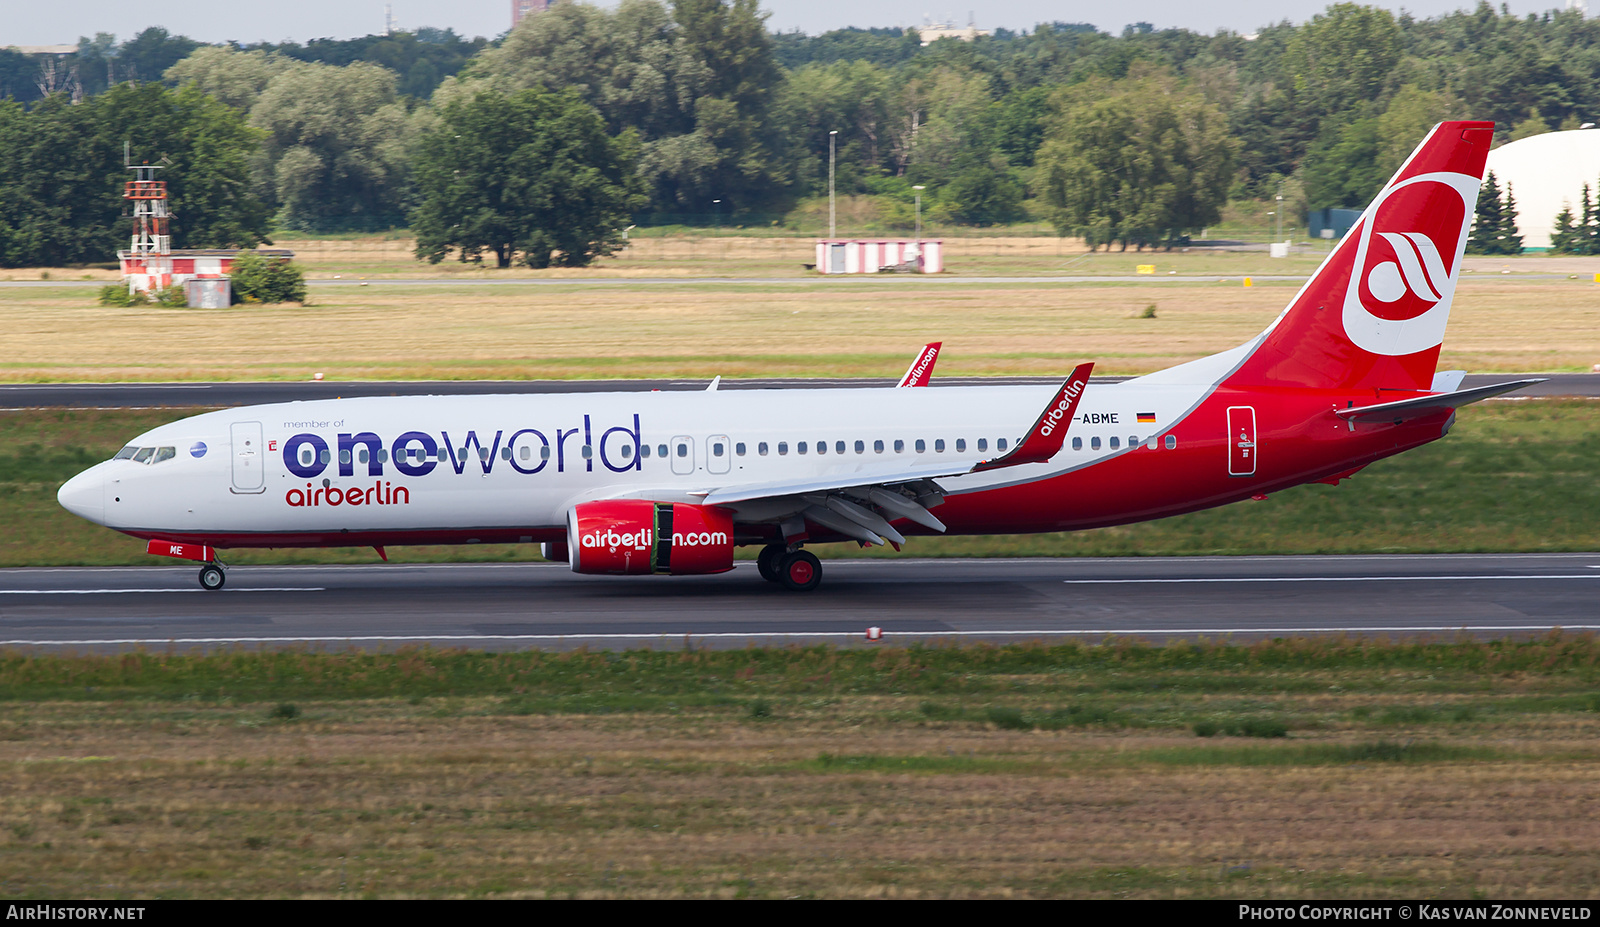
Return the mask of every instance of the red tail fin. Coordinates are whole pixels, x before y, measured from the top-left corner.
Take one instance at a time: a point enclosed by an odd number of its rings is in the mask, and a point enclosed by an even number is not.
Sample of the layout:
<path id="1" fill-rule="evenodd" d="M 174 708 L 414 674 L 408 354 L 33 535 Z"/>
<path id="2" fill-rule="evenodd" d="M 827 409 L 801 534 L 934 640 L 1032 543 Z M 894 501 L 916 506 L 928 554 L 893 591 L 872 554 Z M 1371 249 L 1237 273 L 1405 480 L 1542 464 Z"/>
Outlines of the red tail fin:
<path id="1" fill-rule="evenodd" d="M 902 387 L 923 387 L 928 385 L 937 356 L 942 346 L 942 342 L 934 342 L 925 345 L 910 365 L 897 386 Z"/>
<path id="2" fill-rule="evenodd" d="M 1427 390 L 1432 382 L 1493 130 L 1492 122 L 1447 122 L 1436 125 L 1264 336 L 1256 350 L 1227 381 L 1234 385 Z"/>

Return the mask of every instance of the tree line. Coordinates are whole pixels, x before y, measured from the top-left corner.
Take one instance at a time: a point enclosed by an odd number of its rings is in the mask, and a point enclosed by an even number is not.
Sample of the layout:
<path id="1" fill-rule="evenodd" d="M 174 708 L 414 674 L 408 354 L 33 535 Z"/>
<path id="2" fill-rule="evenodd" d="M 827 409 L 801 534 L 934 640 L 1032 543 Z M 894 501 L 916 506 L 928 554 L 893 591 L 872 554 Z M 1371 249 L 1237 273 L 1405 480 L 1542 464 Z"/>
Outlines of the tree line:
<path id="1" fill-rule="evenodd" d="M 613 9 L 562 2 L 491 42 L 442 31 L 272 45 L 204 45 L 153 28 L 124 43 L 99 34 L 44 76 L 44 62 L 0 50 L 0 135 L 17 141 L 0 149 L 0 231 L 0 263 L 12 265 L 91 254 L 102 260 L 119 224 L 122 140 L 140 160 L 168 159 L 179 245 L 254 244 L 274 230 L 339 231 L 409 225 L 419 231 L 421 256 L 544 262 L 585 260 L 616 245 L 614 230 L 634 223 L 778 223 L 826 193 L 830 139 L 839 193 L 858 197 L 883 228 L 910 227 L 916 186 L 932 220 L 979 226 L 1035 219 L 1104 247 L 1166 245 L 1220 220 L 1227 203 L 1283 199 L 1292 212 L 1365 205 L 1434 121 L 1468 116 L 1496 120 L 1500 142 L 1581 124 L 1600 111 L 1600 25 L 1573 10 L 1518 17 L 1485 4 L 1428 20 L 1342 2 L 1302 24 L 1276 23 L 1251 36 L 1131 25 L 1115 35 L 1070 22 L 923 45 L 915 29 L 841 29 L 815 36 L 769 32 L 757 0 L 625 0 Z M 41 138 L 76 146 L 66 165 Z M 515 212 L 543 216 L 538 227 L 510 222 Z M 595 231 L 581 245 L 561 224 Z M 588 202 L 598 213 L 569 213 Z"/>

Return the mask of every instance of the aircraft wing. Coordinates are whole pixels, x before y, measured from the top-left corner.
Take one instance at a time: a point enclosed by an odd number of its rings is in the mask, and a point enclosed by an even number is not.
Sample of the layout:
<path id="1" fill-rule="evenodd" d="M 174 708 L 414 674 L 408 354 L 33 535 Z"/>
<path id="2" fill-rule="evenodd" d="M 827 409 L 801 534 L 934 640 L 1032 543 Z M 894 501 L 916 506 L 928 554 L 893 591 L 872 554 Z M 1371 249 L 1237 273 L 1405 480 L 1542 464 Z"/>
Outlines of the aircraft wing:
<path id="1" fill-rule="evenodd" d="M 1447 408 L 1452 409 L 1513 391 L 1543 381 L 1548 378 L 1531 378 L 1452 392 L 1443 392 L 1384 403 L 1336 410 L 1335 414 L 1351 422 L 1398 422 L 1434 413 Z"/>

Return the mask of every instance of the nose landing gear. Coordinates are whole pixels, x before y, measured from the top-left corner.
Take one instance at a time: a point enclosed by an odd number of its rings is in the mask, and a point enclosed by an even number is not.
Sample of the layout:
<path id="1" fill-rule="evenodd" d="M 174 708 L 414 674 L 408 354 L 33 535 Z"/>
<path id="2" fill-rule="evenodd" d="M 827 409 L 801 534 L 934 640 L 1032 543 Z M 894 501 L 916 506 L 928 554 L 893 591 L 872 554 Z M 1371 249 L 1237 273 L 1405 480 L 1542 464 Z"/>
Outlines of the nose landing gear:
<path id="1" fill-rule="evenodd" d="M 204 565 L 199 572 L 199 584 L 205 591 L 216 591 L 221 589 L 225 583 L 225 569 L 218 561 Z"/>

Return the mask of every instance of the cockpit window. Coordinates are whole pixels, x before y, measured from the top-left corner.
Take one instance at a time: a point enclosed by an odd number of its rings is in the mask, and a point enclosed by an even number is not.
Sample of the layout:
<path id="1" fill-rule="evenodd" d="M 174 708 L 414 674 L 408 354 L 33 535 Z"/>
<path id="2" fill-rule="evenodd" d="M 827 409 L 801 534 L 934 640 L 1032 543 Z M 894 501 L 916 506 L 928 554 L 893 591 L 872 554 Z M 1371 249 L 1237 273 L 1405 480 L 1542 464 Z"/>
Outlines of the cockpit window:
<path id="1" fill-rule="evenodd" d="M 118 451 L 112 459 L 116 460 L 132 459 L 139 448 L 134 445 L 128 445 Z"/>
<path id="2" fill-rule="evenodd" d="M 156 449 L 152 447 L 139 448 L 132 459 L 138 463 L 148 463 Z"/>
<path id="3" fill-rule="evenodd" d="M 176 455 L 175 447 L 167 446 L 157 448 L 155 456 L 152 462 L 157 463 L 174 458 Z"/>

